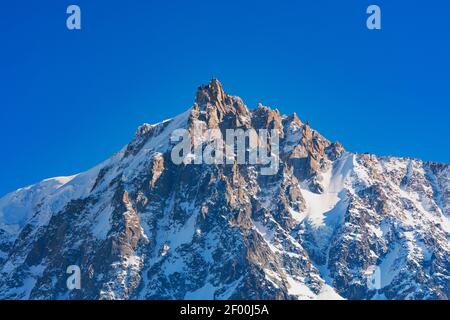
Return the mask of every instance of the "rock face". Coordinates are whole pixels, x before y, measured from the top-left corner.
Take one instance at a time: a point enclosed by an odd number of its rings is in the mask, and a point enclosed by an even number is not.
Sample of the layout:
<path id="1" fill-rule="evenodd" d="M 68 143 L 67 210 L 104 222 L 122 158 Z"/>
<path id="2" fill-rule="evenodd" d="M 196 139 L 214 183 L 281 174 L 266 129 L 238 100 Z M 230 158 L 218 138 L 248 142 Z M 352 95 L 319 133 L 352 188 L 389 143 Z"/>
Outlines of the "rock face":
<path id="1" fill-rule="evenodd" d="M 154 125 L 141 125 L 130 143 L 109 159 L 91 170 L 71 177 L 55 178 L 16 191 L 0 199 L 0 299 L 341 299 L 450 299 L 450 166 L 410 159 L 348 153 L 339 142 L 331 143 L 296 115 L 284 116 L 277 111 L 261 105 L 250 111 L 240 98 L 227 95 L 217 79 L 208 84 L 198 89 L 193 107 L 173 119 Z M 275 175 L 260 175 L 259 164 L 173 164 L 170 153 L 173 146 L 170 136 L 175 129 L 184 128 L 192 131 L 199 125 L 205 129 L 277 129 L 280 135 L 279 168 Z M 72 264 L 81 268 L 81 289 L 68 291 L 66 270 Z"/>

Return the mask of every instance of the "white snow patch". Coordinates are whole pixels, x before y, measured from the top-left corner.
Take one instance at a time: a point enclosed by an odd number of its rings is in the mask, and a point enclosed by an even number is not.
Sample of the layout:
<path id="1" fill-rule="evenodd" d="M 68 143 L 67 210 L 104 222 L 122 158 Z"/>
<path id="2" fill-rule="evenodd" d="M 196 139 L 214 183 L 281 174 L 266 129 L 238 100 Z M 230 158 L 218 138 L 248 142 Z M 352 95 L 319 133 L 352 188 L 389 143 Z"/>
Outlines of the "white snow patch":
<path id="1" fill-rule="evenodd" d="M 348 188 L 346 181 L 352 171 L 354 162 L 354 155 L 348 154 L 342 157 L 334 166 L 334 167 L 327 172 L 323 174 L 323 179 L 322 183 L 325 191 L 321 194 L 314 193 L 306 188 L 301 188 L 302 194 L 306 202 L 306 218 L 316 227 L 324 226 L 325 214 L 334 209 L 341 199 L 341 193 L 347 186 Z M 303 217 L 300 215 L 295 215 L 299 218 Z"/>

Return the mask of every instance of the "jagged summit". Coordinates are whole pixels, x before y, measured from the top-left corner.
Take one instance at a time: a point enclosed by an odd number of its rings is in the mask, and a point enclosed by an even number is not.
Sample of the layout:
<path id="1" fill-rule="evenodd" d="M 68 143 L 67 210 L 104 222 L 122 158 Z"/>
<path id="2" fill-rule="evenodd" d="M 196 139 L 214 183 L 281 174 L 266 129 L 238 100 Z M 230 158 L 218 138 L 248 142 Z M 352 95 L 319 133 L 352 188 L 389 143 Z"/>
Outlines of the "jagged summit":
<path id="1" fill-rule="evenodd" d="M 329 141 L 294 114 L 287 116 L 262 105 L 250 111 L 240 98 L 226 94 L 218 80 L 214 80 L 198 89 L 193 107 L 172 119 L 153 125 L 141 125 L 130 143 L 110 158 L 88 171 L 69 178 L 55 178 L 15 191 L 0 199 L 0 299 L 450 299 L 450 166 L 411 159 L 354 154 L 345 150 L 340 143 Z M 271 176 L 261 175 L 257 164 L 228 164 L 224 163 L 176 164 L 171 159 L 171 135 L 177 128 L 191 130 L 197 125 L 204 129 L 275 129 L 279 131 L 279 170 Z M 68 265 L 80 266 L 82 289 L 70 291 L 66 285 Z M 208 147 L 208 140 L 202 140 L 202 147 Z"/>
<path id="2" fill-rule="evenodd" d="M 212 78 L 209 84 L 200 86 L 197 91 L 195 102 L 202 106 L 208 103 L 214 104 L 217 103 L 221 103 L 225 98 L 225 94 L 222 86 L 218 79 Z"/>

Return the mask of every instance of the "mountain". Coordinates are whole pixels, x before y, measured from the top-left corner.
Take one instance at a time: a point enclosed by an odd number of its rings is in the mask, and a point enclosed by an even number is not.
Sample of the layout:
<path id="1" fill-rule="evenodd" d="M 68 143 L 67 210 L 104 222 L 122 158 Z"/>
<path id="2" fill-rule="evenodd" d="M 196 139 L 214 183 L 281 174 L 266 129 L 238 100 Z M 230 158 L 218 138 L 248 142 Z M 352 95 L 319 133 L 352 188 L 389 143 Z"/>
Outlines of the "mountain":
<path id="1" fill-rule="evenodd" d="M 218 81 L 214 79 L 198 89 L 193 106 L 181 115 L 154 125 L 145 124 L 139 127 L 132 141 L 109 159 L 88 171 L 69 177 L 52 178 L 11 193 L 0 199 L 0 299 L 450 299 L 450 165 L 404 158 L 386 157 L 348 152 L 339 142 L 331 142 L 298 118 L 296 114 L 285 116 L 263 105 L 251 110 L 237 97 L 226 94 Z M 172 150 L 179 143 L 171 138 L 178 128 L 190 133 L 199 130 L 201 151 L 212 143 L 205 131 L 212 128 L 226 134 L 226 129 L 269 130 L 270 139 L 278 133 L 278 154 L 273 158 L 278 164 L 273 174 L 263 174 L 264 163 L 191 163 L 174 164 Z M 70 265 L 80 266 L 82 288 L 69 290 L 66 285 Z M 262 144 L 268 153 L 275 153 L 275 145 Z M 183 154 L 183 159 L 195 160 L 198 154 Z"/>

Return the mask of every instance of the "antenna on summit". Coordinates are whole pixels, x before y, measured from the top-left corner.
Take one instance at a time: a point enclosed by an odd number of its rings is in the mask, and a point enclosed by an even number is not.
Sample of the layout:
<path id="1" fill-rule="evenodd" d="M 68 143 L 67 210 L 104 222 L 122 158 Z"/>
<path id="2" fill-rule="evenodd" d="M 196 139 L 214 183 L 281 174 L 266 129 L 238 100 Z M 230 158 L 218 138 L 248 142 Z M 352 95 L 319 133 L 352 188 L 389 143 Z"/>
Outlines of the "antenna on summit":
<path id="1" fill-rule="evenodd" d="M 211 81 L 217 80 L 217 79 L 214 74 L 212 74 Z"/>

